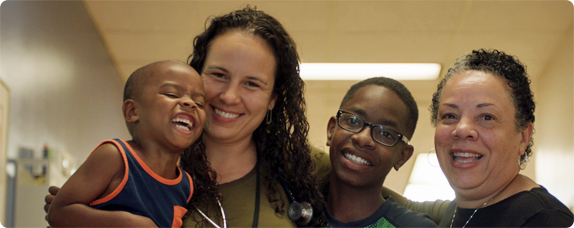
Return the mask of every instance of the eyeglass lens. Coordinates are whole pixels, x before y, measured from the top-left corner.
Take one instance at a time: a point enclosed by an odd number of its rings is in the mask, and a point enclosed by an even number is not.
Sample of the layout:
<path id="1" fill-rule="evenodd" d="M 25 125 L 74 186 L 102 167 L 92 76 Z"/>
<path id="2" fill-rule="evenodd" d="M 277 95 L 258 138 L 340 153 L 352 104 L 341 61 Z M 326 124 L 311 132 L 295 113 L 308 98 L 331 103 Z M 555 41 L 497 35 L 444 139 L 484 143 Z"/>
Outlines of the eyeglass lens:
<path id="1" fill-rule="evenodd" d="M 358 133 L 363 130 L 365 126 L 371 127 L 371 133 L 372 139 L 381 144 L 388 146 L 394 146 L 397 142 L 399 138 L 398 134 L 390 129 L 381 125 L 376 125 L 368 123 L 362 119 L 362 118 L 351 113 L 344 112 L 340 112 L 340 115 L 338 119 L 338 123 L 340 127 L 346 130 L 351 132 Z"/>

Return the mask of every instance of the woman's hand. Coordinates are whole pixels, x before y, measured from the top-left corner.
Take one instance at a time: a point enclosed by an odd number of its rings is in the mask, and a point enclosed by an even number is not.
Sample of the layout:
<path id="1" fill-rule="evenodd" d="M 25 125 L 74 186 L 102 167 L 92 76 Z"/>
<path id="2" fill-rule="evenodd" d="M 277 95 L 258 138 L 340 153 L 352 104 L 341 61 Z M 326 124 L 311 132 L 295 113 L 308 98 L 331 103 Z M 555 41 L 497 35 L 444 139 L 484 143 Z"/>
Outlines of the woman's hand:
<path id="1" fill-rule="evenodd" d="M 54 186 L 50 186 L 48 190 L 49 192 L 49 194 L 45 196 L 45 201 L 44 210 L 47 214 L 49 210 L 52 202 L 54 200 L 55 196 L 60 189 L 60 187 Z"/>

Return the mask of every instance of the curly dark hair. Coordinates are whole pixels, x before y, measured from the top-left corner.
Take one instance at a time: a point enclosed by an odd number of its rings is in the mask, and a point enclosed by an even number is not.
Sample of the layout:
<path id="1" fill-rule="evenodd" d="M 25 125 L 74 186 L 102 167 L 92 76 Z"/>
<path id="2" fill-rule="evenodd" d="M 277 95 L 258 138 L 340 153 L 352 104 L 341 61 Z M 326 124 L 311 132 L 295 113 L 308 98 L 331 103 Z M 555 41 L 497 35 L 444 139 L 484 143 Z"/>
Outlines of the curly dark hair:
<path id="1" fill-rule="evenodd" d="M 314 212 L 313 218 L 308 226 L 319 226 L 324 225 L 325 218 L 324 211 L 324 200 L 315 179 L 311 174 L 313 167 L 307 136 L 309 127 L 305 114 L 306 105 L 303 95 L 305 85 L 299 74 L 299 58 L 294 41 L 276 19 L 260 10 L 248 6 L 242 9 L 220 16 L 212 18 L 210 24 L 203 33 L 194 38 L 194 51 L 188 58 L 189 64 L 201 74 L 210 45 L 214 38 L 230 31 L 245 31 L 261 37 L 273 50 L 277 63 L 273 93 L 277 96 L 276 104 L 270 114 L 271 122 L 263 121 L 253 133 L 253 138 L 257 148 L 257 165 L 262 171 L 263 182 L 267 185 L 267 194 L 269 201 L 275 208 L 276 213 L 284 214 L 287 200 L 281 197 L 281 184 L 287 185 L 297 201 L 307 201 L 313 206 Z M 217 193 L 216 178 L 215 172 L 207 167 L 194 167 L 200 162 L 205 163 L 205 147 L 199 139 L 192 149 L 181 157 L 181 163 L 185 170 L 193 174 L 195 192 L 190 204 L 205 208 Z M 205 175 L 204 171 L 209 171 L 209 175 Z"/>
<path id="2" fill-rule="evenodd" d="M 464 55 L 455 62 L 454 66 L 450 68 L 445 76 L 437 86 L 437 91 L 433 94 L 432 103 L 430 107 L 432 124 L 436 127 L 437 121 L 437 115 L 440 99 L 445 85 L 450 78 L 458 73 L 470 70 L 486 72 L 498 76 L 507 81 L 516 112 L 515 116 L 516 120 L 516 129 L 522 130 L 530 123 L 534 123 L 535 119 L 534 110 L 535 112 L 535 104 L 530 86 L 531 81 L 528 77 L 526 70 L 526 66 L 521 63 L 517 57 L 509 55 L 501 51 L 480 49 L 472 51 L 472 53 Z M 521 165 L 526 162 L 526 158 L 532 155 L 532 150 L 533 140 L 531 139 L 525 151 L 525 154 L 521 156 Z"/>
<path id="3" fill-rule="evenodd" d="M 372 85 L 376 85 L 384 87 L 393 91 L 398 95 L 405 105 L 409 113 L 406 125 L 407 132 L 402 133 L 407 137 L 411 138 L 415 130 L 418 119 L 418 109 L 417 104 L 409 90 L 400 82 L 396 80 L 390 78 L 384 77 L 372 77 L 359 82 L 351 86 L 351 87 L 347 92 L 342 100 L 340 107 L 341 107 L 350 99 L 355 95 L 356 91 L 365 86 Z"/>

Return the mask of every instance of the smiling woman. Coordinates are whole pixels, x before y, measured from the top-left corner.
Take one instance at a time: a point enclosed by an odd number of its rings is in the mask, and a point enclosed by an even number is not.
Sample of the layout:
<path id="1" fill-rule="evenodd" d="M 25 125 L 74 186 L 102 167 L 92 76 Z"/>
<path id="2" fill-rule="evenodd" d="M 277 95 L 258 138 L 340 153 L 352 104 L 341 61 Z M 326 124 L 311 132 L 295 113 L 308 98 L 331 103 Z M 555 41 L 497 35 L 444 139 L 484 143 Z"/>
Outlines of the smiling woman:
<path id="1" fill-rule="evenodd" d="M 514 57 L 496 50 L 484 50 L 480 49 L 458 59 L 438 86 L 438 90 L 433 96 L 431 110 L 433 123 L 436 127 L 435 136 L 435 146 L 440 165 L 456 196 L 439 225 L 454 227 L 476 226 L 487 227 L 515 227 L 526 226 L 563 227 L 573 225 L 573 215 L 571 211 L 545 189 L 526 176 L 519 174 L 532 154 L 531 150 L 535 107 L 528 77 L 524 66 Z"/>
<path id="2" fill-rule="evenodd" d="M 294 42 L 277 20 L 264 12 L 250 7 L 211 19 L 209 27 L 194 40 L 194 50 L 189 59 L 190 63 L 202 76 L 206 91 L 206 122 L 204 138 L 181 157 L 182 166 L 193 175 L 196 190 L 191 202 L 194 208 L 183 224 L 188 227 L 205 226 L 208 222 L 215 226 L 239 226 L 290 227 L 298 225 L 310 226 L 322 224 L 323 218 L 323 199 L 315 179 L 312 175 L 312 157 L 307 143 L 308 123 L 305 117 L 305 102 L 303 97 L 304 83 L 298 72 L 299 59 Z M 310 202 L 313 208 L 312 217 L 304 222 L 290 220 L 285 212 L 294 200 Z M 201 156 L 205 156 L 209 162 L 208 166 L 196 163 Z M 203 170 L 214 170 L 209 176 Z M 287 197 L 287 188 L 292 193 L 292 197 Z M 327 156 L 316 155 L 324 160 Z"/>

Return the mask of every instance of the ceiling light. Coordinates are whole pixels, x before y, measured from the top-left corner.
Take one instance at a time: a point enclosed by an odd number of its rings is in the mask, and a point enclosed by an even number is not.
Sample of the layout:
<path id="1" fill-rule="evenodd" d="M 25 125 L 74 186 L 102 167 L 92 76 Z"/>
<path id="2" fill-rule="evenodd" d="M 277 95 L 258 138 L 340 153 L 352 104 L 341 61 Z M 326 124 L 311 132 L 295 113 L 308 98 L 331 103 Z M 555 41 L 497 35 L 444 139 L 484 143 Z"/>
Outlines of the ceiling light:
<path id="1" fill-rule="evenodd" d="M 438 78 L 441 68 L 440 64 L 434 63 L 300 63 L 300 74 L 303 80 L 363 80 L 371 77 L 382 76 L 392 78 L 398 80 L 433 80 Z"/>

